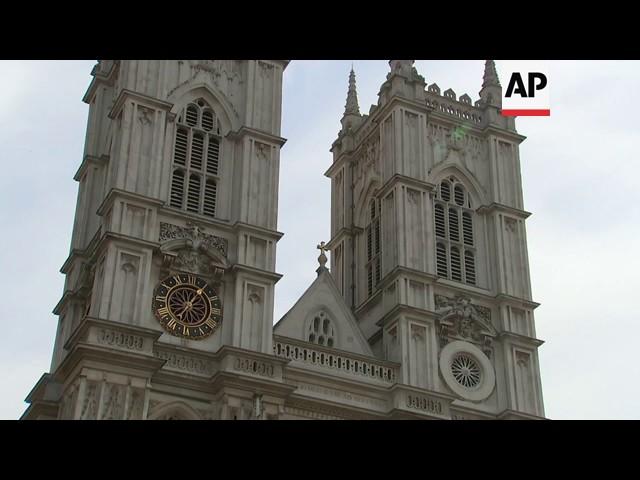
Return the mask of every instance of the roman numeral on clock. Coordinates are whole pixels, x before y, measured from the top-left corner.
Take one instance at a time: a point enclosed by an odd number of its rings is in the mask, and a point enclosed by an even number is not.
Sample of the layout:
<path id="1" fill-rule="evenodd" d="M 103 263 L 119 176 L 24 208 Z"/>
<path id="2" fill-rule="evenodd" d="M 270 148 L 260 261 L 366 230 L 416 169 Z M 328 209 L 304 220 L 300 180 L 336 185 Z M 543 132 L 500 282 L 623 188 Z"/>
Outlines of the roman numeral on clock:
<path id="1" fill-rule="evenodd" d="M 176 320 L 174 319 L 172 319 L 167 322 L 167 328 L 174 330 L 177 324 Z"/>
<path id="2" fill-rule="evenodd" d="M 160 317 L 164 317 L 169 315 L 169 311 L 168 307 L 165 306 L 157 309 L 157 312 Z"/>
<path id="3" fill-rule="evenodd" d="M 213 319 L 209 318 L 204 322 L 213 329 L 217 326 L 217 324 Z"/>

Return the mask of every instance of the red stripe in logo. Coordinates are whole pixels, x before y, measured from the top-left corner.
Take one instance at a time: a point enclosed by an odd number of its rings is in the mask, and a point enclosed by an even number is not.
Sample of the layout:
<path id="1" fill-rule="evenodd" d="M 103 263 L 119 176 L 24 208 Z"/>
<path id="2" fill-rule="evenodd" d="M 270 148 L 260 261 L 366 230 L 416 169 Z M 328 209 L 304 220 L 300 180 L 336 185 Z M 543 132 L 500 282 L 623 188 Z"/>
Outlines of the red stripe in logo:
<path id="1" fill-rule="evenodd" d="M 550 109 L 503 109 L 500 113 L 504 116 L 550 116 Z"/>

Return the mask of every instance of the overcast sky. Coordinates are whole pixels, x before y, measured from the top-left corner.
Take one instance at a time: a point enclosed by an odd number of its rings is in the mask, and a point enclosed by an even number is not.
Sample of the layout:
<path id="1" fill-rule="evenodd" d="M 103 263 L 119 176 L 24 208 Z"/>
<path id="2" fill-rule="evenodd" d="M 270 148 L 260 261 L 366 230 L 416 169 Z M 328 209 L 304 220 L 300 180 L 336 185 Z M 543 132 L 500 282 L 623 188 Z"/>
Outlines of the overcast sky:
<path id="1" fill-rule="evenodd" d="M 517 131 L 528 137 L 520 148 L 525 208 L 534 214 L 527 220 L 528 245 L 534 300 L 542 304 L 535 312 L 537 335 L 546 342 L 539 350 L 546 416 L 556 419 L 640 419 L 640 362 L 637 358 L 640 318 L 634 299 L 639 291 L 640 198 L 638 176 L 640 62 L 550 61 L 551 118 L 518 118 Z M 51 312 L 63 292 L 63 275 L 58 272 L 68 253 L 78 185 L 72 178 L 81 161 L 88 108 L 81 99 L 89 83 L 93 61 L 0 61 L 0 219 L 3 229 L 0 239 L 0 284 L 2 304 L 0 347 L 0 419 L 18 418 L 26 407 L 23 399 L 43 373 L 49 370 L 57 319 Z M 331 163 L 330 144 L 335 140 L 344 106 L 351 61 L 292 61 L 285 71 L 282 134 L 288 141 L 282 150 L 278 229 L 286 234 L 278 243 L 277 271 L 285 275 L 276 286 L 276 321 L 291 307 L 316 276 L 318 242 L 330 236 L 330 182 L 323 174 Z M 450 87 L 459 95 L 467 92 L 475 103 L 482 83 L 483 60 L 466 61 L 416 61 L 416 67 L 429 84 L 436 82 L 443 91 Z M 354 61 L 361 112 L 367 114 L 389 69 L 388 61 Z"/>

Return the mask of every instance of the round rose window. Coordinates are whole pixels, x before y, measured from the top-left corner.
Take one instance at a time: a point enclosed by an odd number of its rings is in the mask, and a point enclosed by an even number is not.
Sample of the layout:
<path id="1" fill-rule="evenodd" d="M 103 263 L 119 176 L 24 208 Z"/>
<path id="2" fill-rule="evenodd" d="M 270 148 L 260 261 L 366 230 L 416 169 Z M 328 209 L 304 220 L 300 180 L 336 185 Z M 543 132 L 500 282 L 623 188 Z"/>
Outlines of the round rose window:
<path id="1" fill-rule="evenodd" d="M 456 394 L 463 399 L 470 401 L 477 402 L 484 400 L 493 392 L 495 385 L 495 374 L 493 366 L 489 358 L 476 346 L 466 341 L 453 341 L 446 345 L 440 353 L 440 372 L 447 386 Z"/>
<path id="2" fill-rule="evenodd" d="M 471 356 L 464 354 L 458 354 L 454 359 L 451 366 L 452 373 L 456 381 L 464 387 L 471 388 L 475 387 L 480 384 L 481 374 L 481 370 L 479 365 Z"/>

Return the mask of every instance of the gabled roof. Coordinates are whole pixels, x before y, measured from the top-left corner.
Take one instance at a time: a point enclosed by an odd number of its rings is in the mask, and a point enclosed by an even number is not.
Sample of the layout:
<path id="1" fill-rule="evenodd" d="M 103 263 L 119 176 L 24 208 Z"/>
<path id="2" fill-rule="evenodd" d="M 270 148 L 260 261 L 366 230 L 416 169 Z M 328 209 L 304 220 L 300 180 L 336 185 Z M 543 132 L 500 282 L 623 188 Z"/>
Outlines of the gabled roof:
<path id="1" fill-rule="evenodd" d="M 308 330 L 315 316 L 322 312 L 333 321 L 335 332 L 335 339 L 332 347 L 341 350 L 374 357 L 370 347 L 359 327 L 356 319 L 340 293 L 330 272 L 326 269 L 322 269 L 316 279 L 293 306 L 274 326 L 274 334 L 309 342 Z"/>

